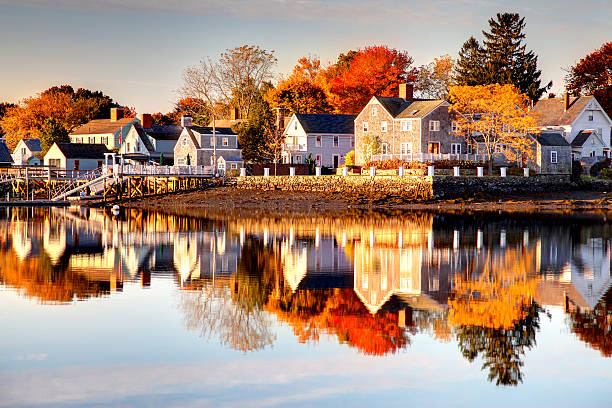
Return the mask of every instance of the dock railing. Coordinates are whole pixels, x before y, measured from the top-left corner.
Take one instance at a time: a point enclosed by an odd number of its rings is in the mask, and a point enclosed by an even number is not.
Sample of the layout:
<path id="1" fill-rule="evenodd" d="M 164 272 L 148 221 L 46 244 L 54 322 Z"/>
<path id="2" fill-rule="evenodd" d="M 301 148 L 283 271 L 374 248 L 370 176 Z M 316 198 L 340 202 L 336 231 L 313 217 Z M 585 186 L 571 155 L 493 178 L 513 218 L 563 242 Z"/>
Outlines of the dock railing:
<path id="1" fill-rule="evenodd" d="M 381 161 L 397 159 L 408 162 L 433 162 L 443 160 L 460 160 L 465 161 L 486 162 L 486 155 L 482 154 L 444 154 L 422 153 L 409 153 L 405 154 L 378 154 L 372 155 L 371 161 Z"/>

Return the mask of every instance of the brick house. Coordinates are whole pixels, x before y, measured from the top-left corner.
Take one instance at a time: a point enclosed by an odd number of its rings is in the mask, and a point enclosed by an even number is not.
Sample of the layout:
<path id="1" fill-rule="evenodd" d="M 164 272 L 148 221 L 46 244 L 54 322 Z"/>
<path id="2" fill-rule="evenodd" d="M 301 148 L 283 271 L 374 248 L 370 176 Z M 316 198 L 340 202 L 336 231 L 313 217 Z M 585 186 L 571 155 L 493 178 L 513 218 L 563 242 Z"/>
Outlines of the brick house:
<path id="1" fill-rule="evenodd" d="M 468 152 L 466 142 L 463 137 L 453 135 L 451 118 L 448 109 L 450 105 L 447 101 L 439 99 L 413 99 L 413 84 L 400 84 L 399 97 L 384 97 L 374 96 L 359 114 L 355 120 L 355 158 L 356 164 L 361 165 L 365 164 L 370 154 L 367 150 L 368 141 L 374 138 L 378 139 L 379 148 L 377 152 L 371 152 L 372 160 L 382 160 L 394 158 L 400 158 L 404 160 L 433 160 L 447 158 L 449 154 L 464 159 Z"/>

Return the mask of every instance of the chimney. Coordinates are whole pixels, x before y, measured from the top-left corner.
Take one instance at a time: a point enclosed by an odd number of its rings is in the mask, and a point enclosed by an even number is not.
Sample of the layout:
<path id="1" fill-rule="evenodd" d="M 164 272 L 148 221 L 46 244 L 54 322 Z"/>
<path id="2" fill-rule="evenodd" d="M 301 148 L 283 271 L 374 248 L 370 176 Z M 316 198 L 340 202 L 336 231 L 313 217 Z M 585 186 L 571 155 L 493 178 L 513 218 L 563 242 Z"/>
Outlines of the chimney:
<path id="1" fill-rule="evenodd" d="M 150 129 L 152 125 L 152 119 L 151 114 L 147 114 L 143 113 L 142 115 L 141 113 L 141 125 L 143 129 Z"/>
<path id="2" fill-rule="evenodd" d="M 549 99 L 554 99 L 556 97 L 555 93 L 549 93 L 548 96 Z"/>
<path id="3" fill-rule="evenodd" d="M 410 83 L 401 83 L 399 86 L 399 98 L 401 98 L 407 101 L 412 101 L 413 99 L 414 88 L 414 84 Z"/>
<path id="4" fill-rule="evenodd" d="M 568 110 L 569 109 L 570 101 L 570 94 L 567 92 L 565 92 L 563 97 L 564 101 L 564 112 Z"/>
<path id="5" fill-rule="evenodd" d="M 279 132 L 282 132 L 284 129 L 285 114 L 285 110 L 283 106 L 279 106 L 279 107 L 274 109 L 277 111 L 276 120 L 276 126 Z"/>
<path id="6" fill-rule="evenodd" d="M 230 119 L 233 121 L 235 121 L 240 118 L 239 109 L 237 108 L 231 108 L 230 111 Z"/>
<path id="7" fill-rule="evenodd" d="M 192 125 L 192 118 L 189 116 L 181 116 L 181 126 L 184 127 L 191 127 Z"/>
<path id="8" fill-rule="evenodd" d="M 115 122 L 123 118 L 123 109 L 121 108 L 111 108 L 111 112 L 110 118 L 111 122 Z"/>

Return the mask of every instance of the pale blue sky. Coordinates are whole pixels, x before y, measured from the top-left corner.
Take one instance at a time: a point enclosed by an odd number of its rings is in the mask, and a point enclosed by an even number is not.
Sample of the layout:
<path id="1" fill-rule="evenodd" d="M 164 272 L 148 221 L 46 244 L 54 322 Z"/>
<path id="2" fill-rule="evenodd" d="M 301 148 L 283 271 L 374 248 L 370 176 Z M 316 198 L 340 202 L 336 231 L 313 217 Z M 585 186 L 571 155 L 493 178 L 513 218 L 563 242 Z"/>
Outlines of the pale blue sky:
<path id="1" fill-rule="evenodd" d="M 571 66 L 582 57 L 612 39 L 612 13 L 609 0 L 584 0 L 579 3 L 565 0 L 518 1 L 446 0 L 414 1 L 366 0 L 234 0 L 218 1 L 196 0 L 171 1 L 167 0 L 0 0 L 0 101 L 16 101 L 55 85 L 69 83 L 76 87 L 102 90 L 120 103 L 136 107 L 138 113 L 168 111 L 176 99 L 182 71 L 206 56 L 215 56 L 225 49 L 248 43 L 274 50 L 278 58 L 277 73 L 288 72 L 300 56 L 317 55 L 325 62 L 335 60 L 339 53 L 369 45 L 382 44 L 408 51 L 418 65 L 430 62 L 434 57 L 447 53 L 455 57 L 463 42 L 471 35 L 481 38 L 481 30 L 487 28 L 487 19 L 500 11 L 515 11 L 526 18 L 527 46 L 538 54 L 545 81 L 554 80 L 553 92 L 563 89 L 564 68 Z"/>

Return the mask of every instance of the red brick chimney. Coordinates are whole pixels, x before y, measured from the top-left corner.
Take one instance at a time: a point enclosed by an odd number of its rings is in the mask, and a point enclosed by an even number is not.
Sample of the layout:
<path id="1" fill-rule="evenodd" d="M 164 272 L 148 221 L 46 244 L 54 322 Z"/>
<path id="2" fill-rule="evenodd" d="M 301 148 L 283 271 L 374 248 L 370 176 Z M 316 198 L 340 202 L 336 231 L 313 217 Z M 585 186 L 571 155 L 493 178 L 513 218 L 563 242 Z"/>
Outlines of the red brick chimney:
<path id="1" fill-rule="evenodd" d="M 143 113 L 141 116 L 141 125 L 143 129 L 150 129 L 152 125 L 152 119 L 151 114 L 149 114 Z"/>
<path id="2" fill-rule="evenodd" d="M 111 112 L 110 118 L 111 122 L 114 122 L 119 120 L 123 118 L 123 109 L 121 108 L 111 108 Z"/>
<path id="3" fill-rule="evenodd" d="M 567 92 L 565 92 L 563 97 L 564 105 L 564 111 L 566 111 L 569 109 L 570 103 L 570 94 Z"/>
<path id="4" fill-rule="evenodd" d="M 184 127 L 191 127 L 192 125 L 192 118 L 189 116 L 182 116 L 181 119 L 181 126 Z"/>
<path id="5" fill-rule="evenodd" d="M 399 98 L 401 98 L 407 101 L 413 101 L 414 85 L 411 83 L 401 83 L 399 86 Z"/>

